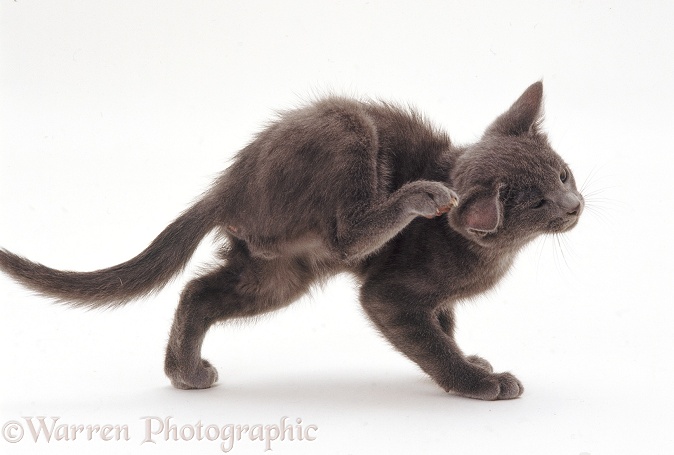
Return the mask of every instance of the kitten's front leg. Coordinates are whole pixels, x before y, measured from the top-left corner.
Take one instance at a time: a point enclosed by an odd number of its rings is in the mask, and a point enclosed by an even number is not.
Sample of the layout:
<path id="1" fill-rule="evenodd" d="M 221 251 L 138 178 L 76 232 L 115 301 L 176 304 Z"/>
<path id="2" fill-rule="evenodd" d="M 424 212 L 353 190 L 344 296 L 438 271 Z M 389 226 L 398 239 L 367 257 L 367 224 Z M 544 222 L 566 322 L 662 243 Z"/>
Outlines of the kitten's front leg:
<path id="1" fill-rule="evenodd" d="M 395 347 L 415 362 L 445 390 L 466 397 L 487 400 L 511 399 L 519 397 L 523 391 L 522 383 L 510 373 L 493 373 L 490 364 L 477 356 L 465 357 L 454 341 L 452 318 L 439 318 L 434 306 L 421 304 L 417 301 L 412 301 L 414 294 L 413 290 L 393 290 L 394 286 L 379 283 L 366 283 L 361 292 L 361 303 L 372 320 Z"/>
<path id="2" fill-rule="evenodd" d="M 454 339 L 454 313 L 452 307 L 441 307 L 438 312 L 437 319 L 443 332 L 453 339 Z M 477 355 L 471 355 L 466 357 L 466 360 L 470 363 L 477 366 L 490 373 L 495 371 L 489 361 Z"/>
<path id="3" fill-rule="evenodd" d="M 418 180 L 406 184 L 383 200 L 374 200 L 357 210 L 347 207 L 338 214 L 337 225 L 337 247 L 345 259 L 356 259 L 368 255 L 377 250 L 396 235 L 417 217 L 434 218 L 448 212 L 458 205 L 458 195 L 444 183 L 435 181 Z"/>

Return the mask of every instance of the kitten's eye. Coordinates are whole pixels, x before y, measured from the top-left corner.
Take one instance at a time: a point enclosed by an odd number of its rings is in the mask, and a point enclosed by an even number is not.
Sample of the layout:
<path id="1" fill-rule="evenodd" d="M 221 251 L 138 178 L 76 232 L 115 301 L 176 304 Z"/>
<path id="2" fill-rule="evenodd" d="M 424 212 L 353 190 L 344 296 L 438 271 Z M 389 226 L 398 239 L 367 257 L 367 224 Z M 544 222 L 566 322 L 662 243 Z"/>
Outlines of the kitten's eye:
<path id="1" fill-rule="evenodd" d="M 566 168 L 565 168 L 561 171 L 560 175 L 560 179 L 562 183 L 565 183 L 568 179 L 568 172 Z"/>
<path id="2" fill-rule="evenodd" d="M 537 209 L 541 208 L 547 204 L 547 200 L 545 199 L 541 199 L 533 204 L 532 207 L 532 208 Z"/>

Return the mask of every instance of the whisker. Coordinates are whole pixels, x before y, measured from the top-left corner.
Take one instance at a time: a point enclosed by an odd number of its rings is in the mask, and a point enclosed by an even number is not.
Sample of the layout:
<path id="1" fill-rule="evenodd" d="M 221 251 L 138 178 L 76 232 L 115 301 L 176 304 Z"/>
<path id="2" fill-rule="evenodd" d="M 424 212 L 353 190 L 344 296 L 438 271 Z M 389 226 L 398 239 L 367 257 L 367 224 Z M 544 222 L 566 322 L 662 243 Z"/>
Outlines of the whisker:
<path id="1" fill-rule="evenodd" d="M 583 194 L 593 185 L 599 182 L 606 180 L 609 177 L 600 173 L 604 166 L 598 167 L 594 166 L 590 171 L 583 183 L 580 187 L 579 191 Z"/>
<path id="2" fill-rule="evenodd" d="M 547 242 L 548 236 L 542 236 L 540 241 L 538 243 L 538 254 L 536 270 L 536 279 L 538 280 L 541 267 L 542 260 L 543 254 L 545 250 L 545 245 Z"/>
<path id="3" fill-rule="evenodd" d="M 585 212 L 591 218 L 598 219 L 602 224 L 609 225 L 614 224 L 614 218 L 617 212 L 624 211 L 627 207 L 627 203 L 616 196 L 616 191 L 621 190 L 621 185 L 615 184 L 616 180 L 605 172 L 605 166 L 593 166 L 579 190 L 585 201 Z"/>
<path id="4" fill-rule="evenodd" d="M 609 190 L 619 188 L 616 186 L 607 186 L 605 187 L 597 188 L 590 191 L 585 190 L 580 192 L 584 198 L 592 197 L 598 195 L 604 194 L 605 193 Z"/>
<path id="5" fill-rule="evenodd" d="M 611 215 L 604 207 L 586 206 L 586 214 L 602 219 L 604 221 L 608 221 L 613 218 Z"/>
<path id="6" fill-rule="evenodd" d="M 555 239 L 557 247 L 559 252 L 559 256 L 562 260 L 567 269 L 571 268 L 570 267 L 565 255 L 563 246 L 560 239 L 561 236 L 559 234 L 555 234 Z"/>
<path id="7" fill-rule="evenodd" d="M 559 249 L 559 253 L 565 266 L 565 270 L 568 272 L 572 272 L 573 268 L 571 267 L 571 263 L 574 256 L 574 252 L 569 242 L 567 237 L 563 234 L 557 234 L 555 235 L 557 246 Z"/>
<path id="8" fill-rule="evenodd" d="M 596 175 L 598 171 L 596 166 L 592 168 L 582 184 L 581 185 L 579 191 L 583 194 L 588 186 L 592 180 Z"/>

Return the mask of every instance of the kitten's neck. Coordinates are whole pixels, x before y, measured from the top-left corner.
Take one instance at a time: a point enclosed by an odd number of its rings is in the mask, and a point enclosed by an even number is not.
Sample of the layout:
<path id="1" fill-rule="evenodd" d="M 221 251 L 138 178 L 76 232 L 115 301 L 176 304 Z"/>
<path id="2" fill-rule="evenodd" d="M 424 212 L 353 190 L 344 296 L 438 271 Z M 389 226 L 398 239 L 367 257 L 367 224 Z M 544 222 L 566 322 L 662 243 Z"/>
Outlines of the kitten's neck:
<path id="1" fill-rule="evenodd" d="M 446 235 L 449 237 L 447 241 L 448 243 L 459 247 L 472 256 L 478 261 L 487 266 L 493 266 L 499 269 L 505 268 L 506 271 L 512 264 L 515 258 L 527 242 L 495 245 L 481 245 L 465 237 L 460 233 L 452 228 L 449 223 L 445 223 L 446 229 Z"/>
<path id="2" fill-rule="evenodd" d="M 433 164 L 437 170 L 439 180 L 445 181 L 451 185 L 452 183 L 452 171 L 456 168 L 456 164 L 461 155 L 464 153 L 467 147 L 457 147 L 450 144 L 450 147 L 442 153 L 438 162 Z"/>

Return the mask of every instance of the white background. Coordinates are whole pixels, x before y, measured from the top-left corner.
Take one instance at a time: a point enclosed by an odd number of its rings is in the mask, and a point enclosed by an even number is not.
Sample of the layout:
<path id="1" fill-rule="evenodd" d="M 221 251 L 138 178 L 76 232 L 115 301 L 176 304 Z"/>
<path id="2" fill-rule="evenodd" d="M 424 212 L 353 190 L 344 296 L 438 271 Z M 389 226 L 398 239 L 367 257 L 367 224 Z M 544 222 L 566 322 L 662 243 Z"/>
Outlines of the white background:
<path id="1" fill-rule="evenodd" d="M 460 308 L 458 336 L 464 351 L 487 357 L 497 369 L 515 372 L 527 388 L 520 399 L 507 402 L 481 402 L 446 395 L 412 363 L 392 350 L 366 321 L 349 277 L 340 277 L 289 309 L 252 324 L 218 327 L 210 332 L 203 352 L 220 370 L 220 385 L 204 392 L 172 389 L 163 374 L 163 351 L 180 288 L 209 258 L 211 242 L 205 240 L 187 273 L 155 297 L 113 311 L 87 312 L 54 305 L 0 277 L 0 425 L 25 416 L 56 416 L 66 425 L 128 425 L 129 442 L 74 441 L 33 442 L 28 432 L 18 444 L 0 441 L 1 453 L 186 453 L 220 453 L 218 442 L 164 440 L 143 444 L 143 416 L 169 417 L 181 425 L 276 424 L 285 415 L 319 427 L 316 441 L 274 442 L 272 453 L 353 454 L 398 453 L 601 454 L 664 453 L 674 448 L 672 260 L 672 122 L 674 118 L 672 2 L 553 2 L 251 1 L 117 1 L 113 2 L 2 0 L 0 12 L 0 246 L 60 269 L 89 270 L 116 264 L 136 254 L 201 192 L 273 113 L 329 91 L 413 103 L 461 143 L 470 142 L 534 80 L 545 80 L 546 122 L 552 144 L 570 164 L 588 199 L 588 208 L 577 229 L 560 239 L 541 239 L 523 253 L 509 277 L 494 292 Z M 237 441 L 232 453 L 265 453 L 262 442 Z"/>

